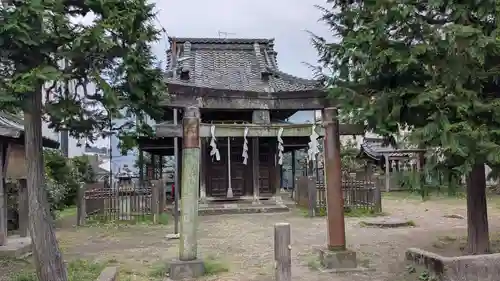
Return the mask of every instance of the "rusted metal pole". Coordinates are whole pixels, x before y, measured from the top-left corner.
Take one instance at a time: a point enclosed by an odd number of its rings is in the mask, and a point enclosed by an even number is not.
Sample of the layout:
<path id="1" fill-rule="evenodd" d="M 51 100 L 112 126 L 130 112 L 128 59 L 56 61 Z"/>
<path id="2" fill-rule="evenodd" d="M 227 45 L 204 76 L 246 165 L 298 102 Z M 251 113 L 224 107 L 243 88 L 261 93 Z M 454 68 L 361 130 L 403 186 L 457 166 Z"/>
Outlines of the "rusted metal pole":
<path id="1" fill-rule="evenodd" d="M 198 209 L 198 199 L 200 171 L 200 137 L 199 133 L 200 125 L 200 113 L 198 107 L 189 107 L 184 111 L 183 126 L 182 174 L 181 190 L 182 196 L 180 230 L 180 236 L 179 259 L 182 261 L 191 261 L 197 259 L 197 237 L 196 233 L 197 229 Z"/>
<path id="2" fill-rule="evenodd" d="M 344 203 L 342 187 L 340 148 L 339 128 L 338 113 L 338 109 L 330 107 L 323 110 L 323 125 L 325 129 L 324 149 L 325 159 L 326 189 L 327 215 L 328 249 L 334 251 L 341 251 L 346 250 L 345 225 L 344 220 Z"/>

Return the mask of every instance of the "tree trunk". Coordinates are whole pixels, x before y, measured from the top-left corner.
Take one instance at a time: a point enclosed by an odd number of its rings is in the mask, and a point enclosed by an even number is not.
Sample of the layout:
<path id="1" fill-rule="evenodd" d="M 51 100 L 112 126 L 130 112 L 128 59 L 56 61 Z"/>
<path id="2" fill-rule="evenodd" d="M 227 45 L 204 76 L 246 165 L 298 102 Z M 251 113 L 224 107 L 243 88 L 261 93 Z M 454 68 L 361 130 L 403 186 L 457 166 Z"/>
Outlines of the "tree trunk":
<path id="1" fill-rule="evenodd" d="M 467 209 L 468 229 L 467 246 L 466 250 L 468 254 L 485 254 L 490 252 L 489 232 L 487 212 L 486 191 L 485 166 L 481 163 L 474 166 L 467 179 Z"/>
<path id="2" fill-rule="evenodd" d="M 39 281 L 68 281 L 67 272 L 58 244 L 53 226 L 53 220 L 49 210 L 45 185 L 45 179 L 43 155 L 41 122 L 42 112 L 42 99 L 41 86 L 33 93 L 28 94 L 25 100 L 25 109 L 24 113 L 25 129 L 25 146 L 29 211 L 29 229 L 33 244 L 33 256 Z"/>

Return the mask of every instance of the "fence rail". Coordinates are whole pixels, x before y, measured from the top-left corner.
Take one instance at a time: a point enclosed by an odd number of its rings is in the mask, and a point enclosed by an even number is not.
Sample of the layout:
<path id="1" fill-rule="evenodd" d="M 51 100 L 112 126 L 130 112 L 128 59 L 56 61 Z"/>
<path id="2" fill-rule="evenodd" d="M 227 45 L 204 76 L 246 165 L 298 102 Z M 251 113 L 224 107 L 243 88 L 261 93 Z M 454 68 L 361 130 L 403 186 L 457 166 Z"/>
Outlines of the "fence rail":
<path id="1" fill-rule="evenodd" d="M 135 185 L 106 187 L 103 185 L 100 186 L 92 185 L 85 187 L 82 204 L 84 204 L 85 216 L 85 220 L 96 221 L 127 220 L 125 221 L 143 220 L 154 214 L 163 210 L 164 202 L 164 196 L 159 192 L 161 184 L 157 186 L 145 186 Z"/>
<path id="2" fill-rule="evenodd" d="M 375 177 L 373 180 L 352 175 L 343 175 L 342 185 L 344 201 L 344 207 L 349 210 L 358 209 L 363 209 L 375 212 L 381 212 L 380 182 Z M 315 176 L 298 176 L 296 179 L 296 185 L 294 189 L 295 194 L 294 195 L 295 202 L 300 206 L 308 208 L 310 211 L 314 208 L 317 212 L 322 210 L 326 212 L 326 191 L 323 177 L 317 180 Z"/>

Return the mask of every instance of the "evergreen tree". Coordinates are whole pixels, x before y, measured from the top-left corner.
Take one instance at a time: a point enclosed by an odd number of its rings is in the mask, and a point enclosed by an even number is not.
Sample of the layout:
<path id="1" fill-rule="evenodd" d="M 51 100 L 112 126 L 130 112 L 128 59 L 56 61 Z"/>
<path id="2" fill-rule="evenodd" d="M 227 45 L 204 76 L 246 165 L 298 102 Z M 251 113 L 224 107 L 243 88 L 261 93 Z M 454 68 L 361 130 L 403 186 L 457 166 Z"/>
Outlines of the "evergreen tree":
<path id="1" fill-rule="evenodd" d="M 153 23 L 155 6 L 143 0 L 5 0 L 0 10 L 0 110 L 24 112 L 30 223 L 30 232 L 33 243 L 33 254 L 39 281 L 67 281 L 67 274 L 55 235 L 45 193 L 41 187 L 45 187 L 41 125 L 42 117 L 47 119 L 56 130 L 69 130 L 72 135 L 78 138 L 84 137 L 93 141 L 109 128 L 111 118 L 132 117 L 142 120 L 145 114 L 157 120 L 161 115 L 158 105 L 165 88 L 162 71 L 157 67 L 149 44 L 158 39 L 159 34 Z M 132 147 L 133 131 L 149 132 L 150 128 L 145 124 L 139 128 L 131 121 L 117 129 L 127 145 Z M 75 81 L 74 90 L 63 87 L 66 81 Z M 89 24 L 77 23 L 82 17 L 93 19 Z"/>
<path id="2" fill-rule="evenodd" d="M 361 122 L 366 122 L 368 128 L 383 135 L 390 135 L 397 132 L 399 126 L 408 127 L 421 147 L 438 148 L 447 163 L 447 167 L 467 172 L 468 242 L 467 251 L 472 254 L 486 253 L 490 251 L 485 191 L 485 163 L 496 168 L 500 161 L 500 114 L 497 108 L 500 104 L 498 80 L 500 69 L 500 40 L 499 36 L 500 4 L 499 0 L 459 1 L 412 1 L 408 0 L 378 1 L 329 0 L 326 7 L 320 8 L 323 13 L 322 19 L 339 39 L 335 44 L 314 35 L 313 42 L 319 52 L 324 74 L 328 69 L 332 75 L 322 75 L 328 85 L 332 98 L 338 100 L 343 110 Z"/>

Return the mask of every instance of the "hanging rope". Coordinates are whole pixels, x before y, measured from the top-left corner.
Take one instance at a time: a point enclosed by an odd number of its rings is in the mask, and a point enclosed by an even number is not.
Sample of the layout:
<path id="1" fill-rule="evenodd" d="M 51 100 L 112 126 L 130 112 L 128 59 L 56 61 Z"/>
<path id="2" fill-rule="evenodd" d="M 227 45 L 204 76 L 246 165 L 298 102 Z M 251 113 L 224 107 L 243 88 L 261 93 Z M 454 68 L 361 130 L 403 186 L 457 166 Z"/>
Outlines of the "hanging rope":
<path id="1" fill-rule="evenodd" d="M 278 164 L 281 165 L 283 164 L 283 153 L 284 149 L 282 136 L 283 130 L 283 128 L 280 128 L 278 132 L 277 138 L 278 142 Z"/>
<path id="2" fill-rule="evenodd" d="M 247 165 L 248 153 L 248 142 L 247 137 L 249 129 L 246 127 L 245 126 L 244 135 L 243 152 L 242 151 L 243 163 L 245 165 Z"/>
<path id="3" fill-rule="evenodd" d="M 216 142 L 215 131 L 215 127 L 213 124 L 210 129 L 211 135 L 210 148 L 211 146 L 210 156 L 215 156 L 216 161 L 220 161 L 220 153 L 217 147 Z"/>

